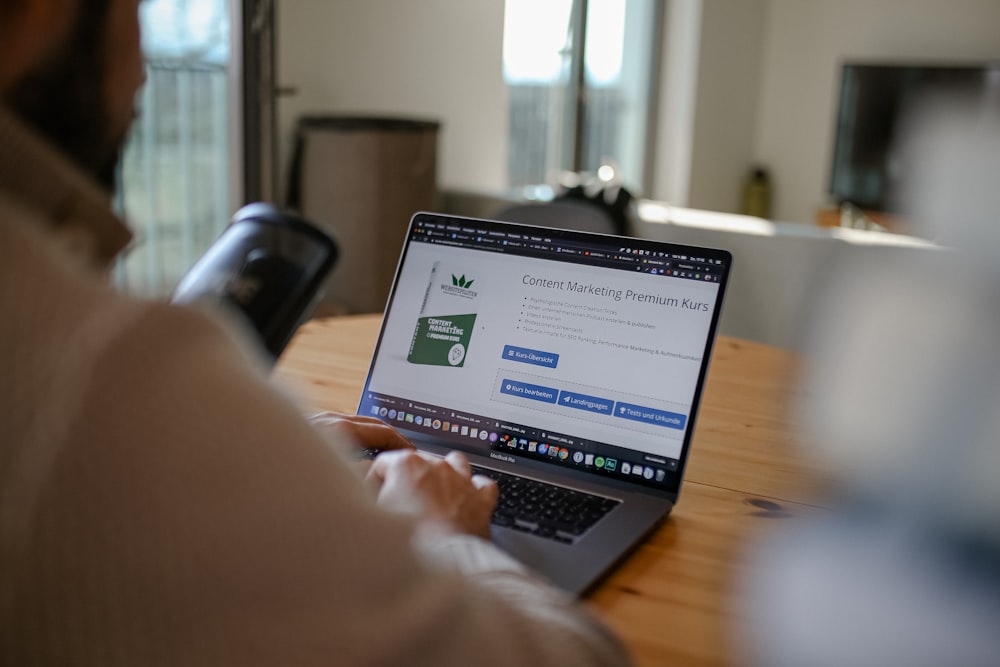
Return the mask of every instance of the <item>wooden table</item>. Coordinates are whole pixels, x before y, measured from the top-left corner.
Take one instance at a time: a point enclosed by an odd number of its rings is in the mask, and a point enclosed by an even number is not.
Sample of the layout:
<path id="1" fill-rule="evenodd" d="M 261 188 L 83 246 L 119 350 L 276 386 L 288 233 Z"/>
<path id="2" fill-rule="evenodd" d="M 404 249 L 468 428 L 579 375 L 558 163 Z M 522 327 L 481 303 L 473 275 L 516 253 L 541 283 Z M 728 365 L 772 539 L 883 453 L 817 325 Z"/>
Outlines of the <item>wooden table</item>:
<path id="1" fill-rule="evenodd" d="M 795 450 L 787 413 L 795 400 L 798 359 L 788 351 L 722 336 L 718 338 L 679 502 L 667 522 L 589 597 L 590 603 L 623 638 L 639 665 L 713 665 L 737 662 L 732 644 L 737 619 L 733 610 L 733 583 L 744 574 L 741 558 L 747 540 L 790 515 L 806 510 L 820 476 L 804 462 Z M 309 407 L 353 413 L 357 406 L 380 323 L 378 315 L 314 320 L 301 329 L 278 366 L 278 378 L 292 385 Z"/>

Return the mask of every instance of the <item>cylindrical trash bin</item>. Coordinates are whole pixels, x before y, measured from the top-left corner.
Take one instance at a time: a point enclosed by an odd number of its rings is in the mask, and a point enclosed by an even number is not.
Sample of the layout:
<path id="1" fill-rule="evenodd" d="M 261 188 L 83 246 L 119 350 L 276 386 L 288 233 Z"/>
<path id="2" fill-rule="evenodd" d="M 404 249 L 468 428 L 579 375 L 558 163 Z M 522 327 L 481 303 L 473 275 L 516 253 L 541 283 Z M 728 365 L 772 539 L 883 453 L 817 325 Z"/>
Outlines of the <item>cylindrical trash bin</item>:
<path id="1" fill-rule="evenodd" d="M 364 313 L 381 311 L 384 307 L 409 219 L 417 210 L 434 210 L 437 194 L 437 139 L 440 123 L 433 121 L 396 118 L 309 116 L 298 121 L 288 203 L 308 219 L 327 227 L 337 240 L 341 250 L 340 261 L 328 281 L 324 301 L 316 312 Z"/>

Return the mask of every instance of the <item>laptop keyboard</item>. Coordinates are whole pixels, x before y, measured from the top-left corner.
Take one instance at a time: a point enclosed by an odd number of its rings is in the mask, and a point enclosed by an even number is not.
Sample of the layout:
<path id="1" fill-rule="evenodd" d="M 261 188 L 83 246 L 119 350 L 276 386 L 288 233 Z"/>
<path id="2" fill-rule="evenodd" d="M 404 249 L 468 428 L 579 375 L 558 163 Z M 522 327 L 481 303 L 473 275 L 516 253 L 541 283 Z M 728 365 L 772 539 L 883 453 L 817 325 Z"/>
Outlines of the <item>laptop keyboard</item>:
<path id="1" fill-rule="evenodd" d="M 475 473 L 491 478 L 497 483 L 500 491 L 500 498 L 492 517 L 492 524 L 532 534 L 567 544 L 572 544 L 616 506 L 620 501 L 477 466 L 472 466 Z"/>

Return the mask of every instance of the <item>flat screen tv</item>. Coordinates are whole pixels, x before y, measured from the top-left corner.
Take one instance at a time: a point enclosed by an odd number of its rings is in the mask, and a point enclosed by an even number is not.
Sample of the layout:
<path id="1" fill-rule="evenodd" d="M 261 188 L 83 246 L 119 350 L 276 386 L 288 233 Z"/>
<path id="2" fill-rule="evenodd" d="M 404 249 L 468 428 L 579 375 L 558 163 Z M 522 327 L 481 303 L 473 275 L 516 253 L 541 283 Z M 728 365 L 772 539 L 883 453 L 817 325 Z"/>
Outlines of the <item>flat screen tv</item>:
<path id="1" fill-rule="evenodd" d="M 984 96 L 1000 94 L 1000 63 L 963 66 L 947 65 L 937 66 L 919 65 L 846 63 L 842 68 L 830 192 L 839 204 L 849 203 L 862 209 L 881 212 L 900 212 L 900 205 L 896 198 L 899 169 L 895 148 L 897 134 L 905 118 L 928 95 Z"/>

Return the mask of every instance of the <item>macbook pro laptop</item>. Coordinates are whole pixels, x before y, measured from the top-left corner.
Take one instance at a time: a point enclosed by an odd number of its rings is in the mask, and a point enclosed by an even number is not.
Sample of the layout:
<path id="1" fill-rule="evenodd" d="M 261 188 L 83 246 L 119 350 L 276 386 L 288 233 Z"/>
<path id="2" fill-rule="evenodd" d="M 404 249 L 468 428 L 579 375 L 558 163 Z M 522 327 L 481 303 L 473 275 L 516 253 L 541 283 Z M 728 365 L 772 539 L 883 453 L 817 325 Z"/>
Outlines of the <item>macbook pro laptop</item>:
<path id="1" fill-rule="evenodd" d="M 728 251 L 419 212 L 410 222 L 358 413 L 379 418 L 399 429 L 420 449 L 439 455 L 456 449 L 466 454 L 477 472 L 497 479 L 502 495 L 493 516 L 492 535 L 497 544 L 556 585 L 577 594 L 586 591 L 669 514 L 678 497 L 732 260 Z"/>

